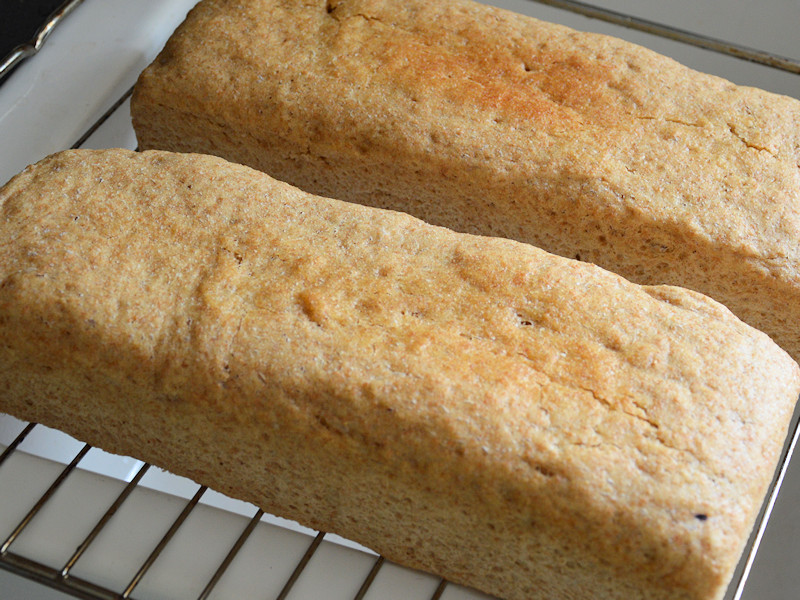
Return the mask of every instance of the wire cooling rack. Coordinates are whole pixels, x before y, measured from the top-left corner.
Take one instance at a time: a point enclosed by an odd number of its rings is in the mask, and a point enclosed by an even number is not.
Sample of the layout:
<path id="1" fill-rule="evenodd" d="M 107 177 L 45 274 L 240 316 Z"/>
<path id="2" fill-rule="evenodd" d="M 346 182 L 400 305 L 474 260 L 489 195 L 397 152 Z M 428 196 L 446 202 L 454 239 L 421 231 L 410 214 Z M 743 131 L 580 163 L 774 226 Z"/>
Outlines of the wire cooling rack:
<path id="1" fill-rule="evenodd" d="M 131 475 L 123 480 L 97 476 L 79 468 L 96 450 L 75 441 L 69 464 L 61 465 L 28 455 L 21 448 L 31 435 L 59 435 L 38 425 L 19 423 L 21 430 L 0 455 L 0 486 L 13 482 L 14 491 L 0 490 L 0 500 L 9 500 L 7 511 L 21 514 L 0 544 L 0 563 L 5 569 L 80 598 L 109 600 L 135 598 L 274 598 L 278 600 L 295 597 L 440 599 L 447 589 L 449 598 L 480 598 L 485 596 L 449 585 L 441 579 L 399 567 L 354 544 L 278 520 L 249 505 L 219 508 L 226 498 L 207 498 L 215 493 L 185 480 L 181 497 L 164 495 L 147 485 L 147 477 L 175 478 L 144 463 L 122 465 Z M 25 478 L 29 469 L 35 469 L 37 475 Z M 320 596 L 320 590 L 330 590 L 331 596 Z M 142 528 L 134 532 L 132 523 Z"/>
<path id="2" fill-rule="evenodd" d="M 435 577 L 400 567 L 349 541 L 267 515 L 255 507 L 225 498 L 210 490 L 125 457 L 113 457 L 46 428 L 0 416 L 0 568 L 76 597 L 93 600 L 246 598 L 358 600 L 450 600 L 479 599 L 487 597 Z M 98 66 L 103 78 L 75 74 L 93 67 L 90 57 L 99 51 L 61 41 L 52 53 L 78 47 L 76 60 L 49 59 L 37 76 L 28 72 L 8 79 L 13 89 L 0 91 L 0 182 L 47 153 L 69 147 L 135 147 L 128 116 L 128 101 L 136 75 L 152 58 L 194 0 L 175 0 L 169 3 L 146 0 L 128 4 L 87 0 L 80 10 L 85 19 L 91 10 L 95 27 L 104 22 L 104 10 L 131 10 L 139 24 L 131 31 L 133 54 L 117 53 L 111 65 Z M 800 97 L 800 60 L 608 8 L 570 0 L 534 1 L 708 51 L 765 66 L 795 78 L 780 80 Z M 781 463 L 747 549 L 726 598 L 736 600 L 747 597 L 746 584 L 787 471 L 798 434 L 796 414 Z M 41 50 L 44 42 L 83 0 L 71 0 L 62 5 L 31 41 L 0 63 L 0 83 L 12 67 Z M 63 78 L 76 77 L 87 82 L 71 101 L 56 96 L 49 106 L 42 96 L 64 88 Z M 794 593 L 775 592 L 774 598 L 795 597 Z M 126 45 L 112 36 L 105 43 Z M 519 10 L 521 3 L 509 0 L 510 8 Z"/>

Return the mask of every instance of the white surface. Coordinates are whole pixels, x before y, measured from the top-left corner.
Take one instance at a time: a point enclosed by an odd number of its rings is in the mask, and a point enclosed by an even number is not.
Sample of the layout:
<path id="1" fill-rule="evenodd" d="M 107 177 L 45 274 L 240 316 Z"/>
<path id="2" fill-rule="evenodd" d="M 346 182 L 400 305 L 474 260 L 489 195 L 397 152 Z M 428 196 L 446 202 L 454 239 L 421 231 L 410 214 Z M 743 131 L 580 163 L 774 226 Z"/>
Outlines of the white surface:
<path id="1" fill-rule="evenodd" d="M 53 33 L 41 53 L 25 63 L 0 87 L 0 183 L 45 155 L 68 147 L 133 84 L 140 70 L 149 63 L 194 0 L 88 0 Z M 621 0 L 595 0 L 598 5 L 792 57 L 800 57 L 800 38 L 795 31 L 800 20 L 800 1 L 772 0 L 767 2 L 655 0 L 632 3 Z M 198 486 L 152 469 L 124 509 L 76 568 L 75 574 L 111 586 L 124 586 L 152 545 Z M 56 566 L 65 561 L 111 499 L 140 466 L 138 461 L 109 456 L 93 450 L 81 466 L 102 476 L 79 471 L 12 549 Z M 210 492 L 134 595 L 138 598 L 179 598 L 196 596 L 253 511 L 252 507 Z M 301 528 L 281 520 L 268 518 L 259 526 L 219 586 L 217 598 L 273 598 L 311 540 Z M 744 596 L 748 600 L 783 600 L 797 596 L 800 580 L 800 461 L 795 459 L 779 499 Z M 800 98 L 800 77 L 518 0 L 496 0 L 494 4 L 575 27 L 613 34 L 651 47 L 698 69 L 720 75 L 738 83 L 757 86 Z M 374 556 L 336 540 L 336 544 L 325 542 L 292 593 L 293 598 L 351 598 L 374 562 Z M 0 540 L 4 537 L 57 472 L 56 464 L 20 453 L 3 466 L 0 488 Z M 386 563 L 369 591 L 368 600 L 430 598 L 438 580 Z M 66 463 L 82 446 L 66 436 L 38 431 L 22 448 L 29 453 Z M 87 141 L 86 147 L 135 146 L 126 104 Z M 12 600 L 50 600 L 64 596 L 0 570 L 0 598 Z M 0 415 L 0 443 L 8 442 L 22 425 Z M 445 600 L 477 598 L 476 594 L 451 586 L 444 595 Z"/>

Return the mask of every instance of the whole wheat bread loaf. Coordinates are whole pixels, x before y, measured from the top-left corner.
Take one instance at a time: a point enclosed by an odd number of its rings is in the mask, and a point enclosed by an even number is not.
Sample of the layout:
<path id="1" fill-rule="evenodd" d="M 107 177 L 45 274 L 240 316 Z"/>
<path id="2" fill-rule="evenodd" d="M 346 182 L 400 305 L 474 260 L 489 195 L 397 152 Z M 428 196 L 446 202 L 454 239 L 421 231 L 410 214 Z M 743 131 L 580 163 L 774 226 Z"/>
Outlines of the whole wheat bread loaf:
<path id="1" fill-rule="evenodd" d="M 741 86 L 691 70 L 647 49 L 613 38 L 576 31 L 464 0 L 203 0 L 136 84 L 131 107 L 140 147 L 214 154 L 252 166 L 316 194 L 408 212 L 429 222 L 462 231 L 513 238 L 567 257 L 593 262 L 639 283 L 681 285 L 715 297 L 747 322 L 767 333 L 797 360 L 800 353 L 800 101 Z"/>
<path id="2" fill-rule="evenodd" d="M 697 293 L 671 287 L 641 287 L 590 264 L 565 259 L 514 241 L 455 233 L 402 214 L 315 197 L 246 167 L 207 156 L 113 151 L 65 151 L 29 168 L 0 190 L 0 411 L 58 428 L 108 451 L 135 456 L 277 514 L 354 539 L 405 565 L 420 568 L 507 599 L 713 600 L 721 598 L 761 504 L 778 459 L 800 383 L 798 367 L 784 351 L 719 304 Z"/>

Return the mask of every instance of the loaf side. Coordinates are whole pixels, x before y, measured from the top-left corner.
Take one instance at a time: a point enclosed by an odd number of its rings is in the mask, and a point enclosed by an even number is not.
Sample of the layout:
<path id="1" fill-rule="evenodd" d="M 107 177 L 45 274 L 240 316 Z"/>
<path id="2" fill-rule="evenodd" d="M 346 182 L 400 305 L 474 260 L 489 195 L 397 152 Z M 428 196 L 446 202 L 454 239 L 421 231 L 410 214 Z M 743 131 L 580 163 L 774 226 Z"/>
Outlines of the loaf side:
<path id="1" fill-rule="evenodd" d="M 311 196 L 254 170 L 207 156 L 111 151 L 65 151 L 28 169 L 0 190 L 0 410 L 61 429 L 105 450 L 134 456 L 309 526 L 342 534 L 400 562 L 511 600 L 570 598 L 704 600 L 721 599 L 772 477 L 800 385 L 797 365 L 773 342 L 703 295 L 671 287 L 641 287 L 592 265 L 560 258 L 518 242 L 453 233 L 401 214 Z"/>
<path id="2" fill-rule="evenodd" d="M 132 116 L 141 147 L 215 154 L 249 165 L 317 194 L 403 211 L 456 230 L 517 239 L 567 257 L 592 262 L 642 284 L 678 284 L 708 294 L 769 335 L 796 358 L 800 357 L 800 281 L 798 274 L 798 243 L 800 228 L 800 101 L 745 87 L 689 69 L 644 48 L 606 36 L 583 33 L 464 0 L 337 0 L 306 2 L 281 0 L 201 1 L 138 82 L 132 100 Z"/>

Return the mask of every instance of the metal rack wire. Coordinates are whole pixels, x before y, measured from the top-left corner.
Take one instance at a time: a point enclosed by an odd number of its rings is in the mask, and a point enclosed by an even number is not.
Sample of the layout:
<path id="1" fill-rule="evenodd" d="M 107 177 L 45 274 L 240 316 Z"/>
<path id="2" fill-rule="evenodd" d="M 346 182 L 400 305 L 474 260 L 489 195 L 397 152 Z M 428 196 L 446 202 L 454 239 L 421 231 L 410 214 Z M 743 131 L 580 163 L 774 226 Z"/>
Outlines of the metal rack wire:
<path id="1" fill-rule="evenodd" d="M 12 572 L 68 593 L 76 597 L 91 600 L 132 600 L 135 589 L 197 505 L 208 489 L 201 485 L 154 547 L 145 561 L 140 565 L 127 585 L 119 592 L 72 575 L 72 570 L 104 528 L 122 506 L 150 468 L 149 464 L 142 465 L 131 480 L 116 497 L 67 561 L 60 567 L 56 568 L 25 557 L 12 551 L 13 544 L 78 466 L 92 448 L 86 443 L 61 471 L 13 530 L 0 545 L 0 566 Z M 262 510 L 257 508 L 199 595 L 196 600 L 207 600 L 220 580 L 261 520 L 264 514 Z M 325 532 L 317 532 L 274 600 L 285 600 L 325 537 Z M 363 600 L 379 571 L 386 561 L 379 555 L 352 600 Z M 0 455 L 0 468 L 16 450 L 37 425 L 30 422 Z M 439 600 L 448 584 L 445 580 L 441 580 L 429 600 Z"/>
<path id="2" fill-rule="evenodd" d="M 84 0 L 67 0 L 55 10 L 35 33 L 33 38 L 30 41 L 15 48 L 6 57 L 0 57 L 0 80 L 22 61 L 38 52 L 57 25 L 81 4 Z"/>
<path id="3" fill-rule="evenodd" d="M 62 564 L 55 567 L 15 552 L 16 544 L 23 533 L 73 474 L 92 448 L 85 444 L 62 469 L 5 539 L 0 539 L 0 568 L 86 600 L 132 600 L 144 579 L 208 490 L 200 486 L 165 531 L 125 586 L 115 590 L 75 574 L 75 568 L 101 534 L 112 521 L 151 468 L 146 464 L 140 466 L 130 480 L 114 498 L 68 559 Z M 663 25 L 572 0 L 531 0 L 542 4 L 549 5 L 732 56 L 800 75 L 800 60 L 783 57 Z M 800 432 L 797 415 L 794 416 L 791 433 L 774 480 L 745 554 L 726 598 L 739 600 L 743 594 L 750 570 L 785 475 Z M 253 507 L 253 512 L 197 596 L 197 600 L 209 600 L 220 582 L 265 516 L 262 510 Z M 275 598 L 281 600 L 288 598 L 309 563 L 325 539 L 325 532 L 317 532 L 308 538 L 308 545 Z M 28 50 L 15 57 L 12 65 L 8 60 L 0 65 L 0 80 L 4 71 L 36 51 L 56 24 L 82 1 L 65 2 L 66 9 L 55 15 L 53 20 L 44 26 Z M 81 147 L 127 101 L 133 90 L 129 88 L 72 144 L 72 148 Z M 354 595 L 353 600 L 364 600 L 381 570 L 388 562 L 378 555 Z M 0 485 L 2 485 L 2 467 L 37 426 L 28 423 L 0 455 Z M 421 600 L 440 600 L 450 585 L 444 580 L 438 580 L 432 593 Z"/>
<path id="4" fill-rule="evenodd" d="M 796 74 L 800 74 L 800 60 L 781 56 L 725 40 L 715 38 L 641 18 L 574 0 L 530 0 L 538 3 L 570 11 L 581 15 L 639 31 L 655 35 L 694 46 Z"/>

